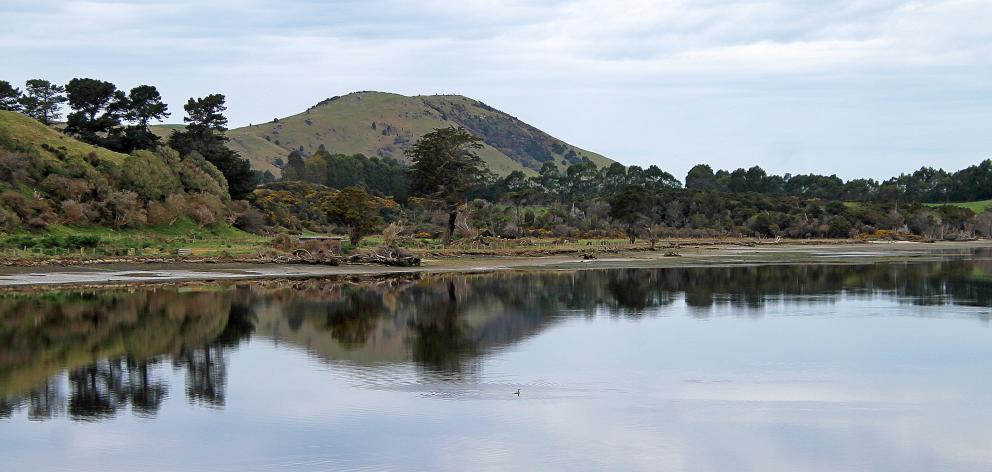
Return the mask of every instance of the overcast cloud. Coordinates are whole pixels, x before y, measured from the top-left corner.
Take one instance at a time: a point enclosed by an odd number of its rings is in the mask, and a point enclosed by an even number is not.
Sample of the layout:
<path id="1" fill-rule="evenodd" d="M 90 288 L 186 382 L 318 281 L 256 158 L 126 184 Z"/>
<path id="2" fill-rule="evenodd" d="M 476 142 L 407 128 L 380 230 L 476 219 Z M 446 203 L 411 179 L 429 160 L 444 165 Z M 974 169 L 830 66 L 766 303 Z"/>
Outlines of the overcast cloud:
<path id="1" fill-rule="evenodd" d="M 693 163 L 704 162 L 724 169 L 760 165 L 769 171 L 883 177 L 927 165 L 956 169 L 992 156 L 992 0 L 909 1 L 879 0 L 656 1 L 636 0 L 446 1 L 190 0 L 104 1 L 6 0 L 0 3 L 0 78 L 19 83 L 36 76 L 63 83 L 74 77 L 97 77 L 128 88 L 145 82 L 159 87 L 174 111 L 171 121 L 180 121 L 184 99 L 216 92 L 227 94 L 231 124 L 241 125 L 296 113 L 324 98 L 359 90 L 380 90 L 408 94 L 458 93 L 482 100 L 567 141 L 628 164 L 656 164 L 681 178 Z"/>

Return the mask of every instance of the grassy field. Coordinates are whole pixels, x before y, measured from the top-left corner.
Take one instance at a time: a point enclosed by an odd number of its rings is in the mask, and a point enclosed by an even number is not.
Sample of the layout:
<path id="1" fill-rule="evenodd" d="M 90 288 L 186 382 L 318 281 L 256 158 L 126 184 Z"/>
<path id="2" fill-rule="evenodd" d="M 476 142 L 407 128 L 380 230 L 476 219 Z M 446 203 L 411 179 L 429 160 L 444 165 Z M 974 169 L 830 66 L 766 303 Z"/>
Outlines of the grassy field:
<path id="1" fill-rule="evenodd" d="M 193 256 L 202 257 L 230 256 L 234 257 L 255 255 L 260 248 L 268 247 L 270 238 L 247 233 L 227 225 L 220 225 L 210 228 L 200 228 L 188 219 L 184 219 L 171 226 L 152 227 L 118 230 L 102 227 L 79 227 L 52 225 L 44 232 L 26 232 L 10 234 L 0 239 L 0 254 L 9 258 L 38 258 L 56 256 L 84 256 L 88 257 L 119 256 L 163 257 L 176 255 L 178 248 L 191 248 Z"/>
<path id="2" fill-rule="evenodd" d="M 969 209 L 976 213 L 980 213 L 987 209 L 992 208 L 992 200 L 982 200 L 984 201 L 979 201 L 955 203 L 949 203 L 945 204 Z M 943 203 L 932 203 L 927 205 L 932 207 L 936 207 L 946 205 Z"/>

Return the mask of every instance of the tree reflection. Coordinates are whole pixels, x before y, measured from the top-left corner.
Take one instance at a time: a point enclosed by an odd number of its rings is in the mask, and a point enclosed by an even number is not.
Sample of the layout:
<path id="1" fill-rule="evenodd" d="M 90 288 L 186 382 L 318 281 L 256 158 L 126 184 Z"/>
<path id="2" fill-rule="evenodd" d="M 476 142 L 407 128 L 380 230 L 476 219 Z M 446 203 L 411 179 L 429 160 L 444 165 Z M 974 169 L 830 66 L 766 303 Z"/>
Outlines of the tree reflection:
<path id="1" fill-rule="evenodd" d="M 410 276 L 367 282 L 319 280 L 205 286 L 201 288 L 153 288 L 8 294 L 0 295 L 0 419 L 25 409 L 32 420 L 63 416 L 82 421 L 98 421 L 128 410 L 140 416 L 155 416 L 171 393 L 162 371 L 171 367 L 182 372 L 185 397 L 190 404 L 222 408 L 227 400 L 229 352 L 254 335 L 298 345 L 327 361 L 372 365 L 413 362 L 420 375 L 439 381 L 476 376 L 487 353 L 521 342 L 563 319 L 601 315 L 643 317 L 658 313 L 661 307 L 684 303 L 692 316 L 707 316 L 725 306 L 750 308 L 728 312 L 760 316 L 766 303 L 831 303 L 843 296 L 891 296 L 903 303 L 923 305 L 951 304 L 992 307 L 992 260 L 956 260 L 920 263 L 854 265 L 787 265 L 494 273 L 490 274 Z"/>
<path id="2" fill-rule="evenodd" d="M 152 375 L 151 368 L 158 362 L 146 362 L 128 358 L 127 362 L 129 393 L 131 399 L 133 412 L 141 416 L 155 416 L 168 394 L 168 387 L 165 381 Z"/>
<path id="3" fill-rule="evenodd" d="M 223 405 L 226 369 L 222 352 L 225 347 L 233 347 L 252 334 L 255 318 L 249 306 L 235 303 L 236 291 L 178 292 L 174 290 L 151 289 L 140 291 L 106 291 L 75 293 L 13 294 L 0 300 L 0 398 L 7 414 L 26 406 L 29 419 L 42 420 L 66 414 L 74 420 L 95 421 L 109 418 L 128 408 L 138 416 L 154 416 L 168 396 L 169 384 L 155 372 L 163 356 L 173 356 L 176 366 L 187 371 L 187 395 L 190 401 L 214 405 Z M 95 352 L 103 352 L 102 357 L 90 363 L 65 361 L 61 364 L 51 359 L 80 359 L 89 357 Z M 50 372 L 61 365 L 66 371 L 64 377 Z"/>

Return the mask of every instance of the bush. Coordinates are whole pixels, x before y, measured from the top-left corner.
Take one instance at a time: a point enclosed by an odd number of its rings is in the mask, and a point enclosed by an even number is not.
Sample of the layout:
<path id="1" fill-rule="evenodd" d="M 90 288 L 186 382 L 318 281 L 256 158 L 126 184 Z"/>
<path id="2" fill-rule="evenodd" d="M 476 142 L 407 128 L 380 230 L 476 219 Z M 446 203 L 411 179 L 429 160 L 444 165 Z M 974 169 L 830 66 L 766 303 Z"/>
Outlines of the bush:
<path id="1" fill-rule="evenodd" d="M 216 195 L 205 193 L 199 193 L 190 196 L 186 212 L 194 221 L 200 227 L 213 225 L 218 223 L 225 217 L 224 206 L 223 202 Z"/>
<path id="2" fill-rule="evenodd" d="M 64 221 L 68 224 L 81 226 L 93 223 L 94 212 L 90 206 L 79 202 L 75 200 L 66 200 L 62 202 L 61 208 Z"/>
<path id="3" fill-rule="evenodd" d="M 147 221 L 146 213 L 137 193 L 130 191 L 117 191 L 110 194 L 104 203 L 104 222 L 117 228 L 134 227 L 144 225 Z"/>

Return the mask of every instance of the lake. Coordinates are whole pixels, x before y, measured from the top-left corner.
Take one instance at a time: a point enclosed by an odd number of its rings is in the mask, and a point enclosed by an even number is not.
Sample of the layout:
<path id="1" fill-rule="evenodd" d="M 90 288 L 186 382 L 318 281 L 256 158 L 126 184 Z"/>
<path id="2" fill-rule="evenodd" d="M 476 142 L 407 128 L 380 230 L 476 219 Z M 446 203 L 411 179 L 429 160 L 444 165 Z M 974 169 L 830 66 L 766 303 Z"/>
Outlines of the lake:
<path id="1" fill-rule="evenodd" d="M 3 293 L 0 297 L 0 469 L 7 471 L 215 471 L 436 470 L 935 471 L 992 470 L 992 256 L 986 251 L 918 262 L 519 272 L 461 275 L 415 275 L 366 281 L 332 280 L 273 281 Z"/>

